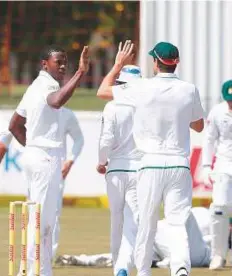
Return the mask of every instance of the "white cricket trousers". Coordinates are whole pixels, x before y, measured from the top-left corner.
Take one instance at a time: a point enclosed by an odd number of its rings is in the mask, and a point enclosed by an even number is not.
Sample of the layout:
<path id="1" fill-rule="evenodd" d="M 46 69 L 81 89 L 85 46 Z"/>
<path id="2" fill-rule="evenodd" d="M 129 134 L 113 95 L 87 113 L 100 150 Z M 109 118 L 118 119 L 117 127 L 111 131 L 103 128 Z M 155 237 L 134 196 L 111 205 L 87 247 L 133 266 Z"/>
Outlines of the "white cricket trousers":
<path id="1" fill-rule="evenodd" d="M 137 232 L 138 222 L 137 195 L 136 191 L 137 181 L 137 172 L 111 172 L 106 175 L 107 189 L 107 193 L 108 197 L 111 216 L 111 242 L 110 240 L 112 257 L 114 269 L 114 275 L 116 275 L 120 269 L 125 269 L 129 274 L 131 269 L 134 265 L 134 250 Z"/>
<path id="2" fill-rule="evenodd" d="M 59 149 L 45 149 L 34 147 L 26 147 L 23 160 L 25 174 L 29 188 L 29 200 L 41 204 L 41 234 L 40 255 L 41 263 L 40 276 L 52 276 L 52 234 L 55 222 L 58 196 L 59 196 L 59 185 L 62 181 L 61 168 L 61 153 Z M 28 245 L 27 254 L 28 260 L 27 264 L 28 272 L 27 276 L 34 276 L 35 244 L 35 217 L 34 206 L 29 207 L 28 237 Z"/>
<path id="3" fill-rule="evenodd" d="M 65 182 L 63 179 L 59 186 L 59 196 L 57 202 L 56 215 L 55 224 L 53 232 L 52 241 L 52 258 L 54 259 L 56 255 L 58 247 L 58 243 L 60 234 L 60 219 L 63 203 L 63 196 L 65 184 Z"/>
<path id="4" fill-rule="evenodd" d="M 214 178 L 212 197 L 212 202 L 210 207 L 211 215 L 210 230 L 212 237 L 211 245 L 212 253 L 212 258 L 215 256 L 220 256 L 224 259 L 226 259 L 228 248 L 229 226 L 229 216 L 232 212 L 232 176 L 227 174 L 219 173 L 215 173 Z"/>
<path id="5" fill-rule="evenodd" d="M 165 217 L 167 222 L 168 232 L 167 238 L 169 243 L 170 257 L 170 263 L 171 275 L 174 276 L 180 268 L 185 268 L 189 273 L 191 268 L 190 257 L 190 253 L 187 233 L 186 228 L 186 222 L 189 216 L 192 202 L 192 183 L 190 171 L 188 168 L 180 166 L 175 167 L 145 167 L 140 170 L 138 177 L 137 193 L 139 216 L 139 224 L 136 243 L 135 254 L 135 260 L 138 276 L 151 276 L 151 267 L 153 251 L 153 242 L 155 238 L 157 223 L 159 216 L 161 202 L 163 199 Z"/>

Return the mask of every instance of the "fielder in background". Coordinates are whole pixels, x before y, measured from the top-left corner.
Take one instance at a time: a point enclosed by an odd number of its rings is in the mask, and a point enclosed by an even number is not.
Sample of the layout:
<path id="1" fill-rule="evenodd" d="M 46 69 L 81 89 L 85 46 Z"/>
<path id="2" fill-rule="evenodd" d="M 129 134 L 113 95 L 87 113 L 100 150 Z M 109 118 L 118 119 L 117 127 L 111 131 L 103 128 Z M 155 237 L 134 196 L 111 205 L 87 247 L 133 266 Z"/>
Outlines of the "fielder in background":
<path id="1" fill-rule="evenodd" d="M 134 125 L 133 133 L 137 148 L 144 154 L 142 158 L 137 187 L 139 218 L 139 224 L 136 242 L 135 255 L 135 262 L 139 276 L 151 276 L 151 270 L 153 242 L 155 237 L 161 202 L 164 201 L 164 211 L 169 233 L 168 237 L 169 243 L 171 276 L 185 276 L 189 274 L 191 268 L 188 238 L 185 225 L 190 213 L 192 201 L 192 181 L 189 162 L 190 146 L 190 128 L 198 132 L 202 131 L 204 127 L 203 112 L 198 90 L 195 85 L 181 80 L 174 73 L 176 67 L 179 62 L 179 52 L 176 46 L 167 42 L 159 42 L 149 53 L 153 57 L 155 77 L 150 79 L 139 79 L 123 85 L 113 86 L 118 74 L 131 58 L 135 46 L 127 40 L 123 47 L 120 42 L 114 66 L 102 82 L 97 93 L 98 98 L 113 99 L 117 103 L 131 105 L 135 108 Z M 127 276 L 127 271 L 123 274 Z"/>
<path id="2" fill-rule="evenodd" d="M 12 135 L 10 131 L 8 130 L 9 124 L 6 120 L 2 119 L 1 120 L 0 138 L 0 164 L 4 157 L 4 156 L 8 149 L 11 142 L 13 136 Z"/>
<path id="3" fill-rule="evenodd" d="M 209 113 L 207 121 L 207 125 L 203 145 L 202 162 L 204 169 L 204 182 L 209 185 L 213 182 L 212 203 L 210 207 L 211 211 L 212 256 L 212 260 L 210 264 L 210 269 L 216 269 L 224 267 L 228 249 L 229 223 L 229 216 L 232 211 L 232 130 L 232 79 L 223 84 L 222 89 L 222 96 L 224 100 L 222 103 L 216 105 Z M 216 158 L 213 171 L 211 168 L 213 156 L 216 151 Z"/>
<path id="4" fill-rule="evenodd" d="M 106 173 L 107 192 L 111 216 L 111 250 L 114 268 L 114 275 L 121 276 L 122 271 L 125 270 L 129 273 L 134 264 L 134 260 L 133 256 L 138 224 L 137 193 L 136 194 L 137 178 L 137 171 L 142 155 L 136 148 L 133 136 L 133 124 L 134 110 L 133 106 L 116 104 L 114 101 L 110 101 L 105 107 L 103 112 L 101 133 L 99 141 L 99 163 L 96 170 L 100 173 Z M 135 79 L 141 78 L 140 68 L 133 65 L 127 65 L 122 68 L 119 77 L 116 81 L 116 85 L 128 83 Z"/>
<path id="5" fill-rule="evenodd" d="M 57 250 L 60 231 L 60 217 L 62 208 L 64 188 L 65 188 L 65 180 L 71 169 L 75 161 L 80 154 L 82 150 L 84 143 L 84 139 L 83 134 L 79 125 L 79 123 L 73 111 L 67 108 L 61 107 L 62 125 L 60 127 L 62 131 L 63 144 L 62 163 L 62 177 L 63 179 L 60 184 L 60 193 L 57 202 L 56 219 L 54 228 L 53 233 L 53 259 L 55 258 Z M 67 147 L 67 138 L 69 135 L 72 140 L 72 146 L 70 150 Z"/>
<path id="6" fill-rule="evenodd" d="M 43 51 L 41 58 L 41 63 L 42 69 L 37 77 L 29 87 L 24 95 L 13 116 L 10 123 L 9 129 L 21 145 L 25 146 L 23 168 L 26 176 L 26 180 L 29 185 L 29 200 L 41 204 L 41 250 L 40 254 L 41 260 L 40 276 L 52 276 L 52 236 L 57 214 L 57 202 L 60 197 L 60 184 L 62 181 L 62 143 L 63 139 L 60 126 L 62 125 L 62 112 L 61 108 L 72 96 L 76 87 L 80 84 L 82 78 L 89 69 L 88 47 L 85 46 L 81 54 L 78 69 L 72 78 L 62 87 L 60 87 L 64 78 L 68 62 L 67 55 L 63 49 L 55 46 L 50 46 Z M 28 234 L 28 245 L 27 249 L 28 263 L 27 261 L 28 276 L 34 276 L 33 262 L 35 257 L 35 246 L 33 238 L 35 234 L 35 217 L 32 207 L 29 211 Z"/>

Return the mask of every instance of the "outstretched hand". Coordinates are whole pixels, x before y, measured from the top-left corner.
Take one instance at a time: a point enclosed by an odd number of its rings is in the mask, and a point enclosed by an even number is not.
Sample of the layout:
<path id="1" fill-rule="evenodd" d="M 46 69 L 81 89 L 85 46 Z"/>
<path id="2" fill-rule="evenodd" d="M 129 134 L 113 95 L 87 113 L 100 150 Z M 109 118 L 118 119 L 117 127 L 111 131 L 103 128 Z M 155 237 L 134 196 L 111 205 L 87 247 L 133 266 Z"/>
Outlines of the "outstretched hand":
<path id="1" fill-rule="evenodd" d="M 119 43 L 118 52 L 115 59 L 115 63 L 116 65 L 120 65 L 122 67 L 128 64 L 131 64 L 132 60 L 134 56 L 134 44 L 130 41 L 132 40 L 126 40 L 126 43 L 125 41 L 124 46 L 122 42 Z"/>
<path id="2" fill-rule="evenodd" d="M 89 57 L 89 48 L 88 46 L 84 46 L 84 47 L 81 54 L 79 64 L 79 70 L 84 71 L 82 72 L 87 73 L 89 69 L 89 62 L 90 64 Z"/>

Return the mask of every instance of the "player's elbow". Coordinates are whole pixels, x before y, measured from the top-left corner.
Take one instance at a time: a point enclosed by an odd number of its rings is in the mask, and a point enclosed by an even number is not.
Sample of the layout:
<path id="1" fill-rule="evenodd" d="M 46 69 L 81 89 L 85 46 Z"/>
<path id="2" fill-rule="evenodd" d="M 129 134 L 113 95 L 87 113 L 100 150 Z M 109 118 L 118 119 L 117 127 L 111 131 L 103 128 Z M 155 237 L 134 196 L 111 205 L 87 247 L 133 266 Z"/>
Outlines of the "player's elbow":
<path id="1" fill-rule="evenodd" d="M 55 109 L 58 109 L 62 107 L 63 105 L 61 98 L 60 98 L 58 93 L 52 93 L 48 95 L 47 98 L 47 104 L 51 107 Z"/>
<path id="2" fill-rule="evenodd" d="M 9 124 L 8 129 L 14 136 L 14 134 L 15 132 L 23 126 L 24 126 L 26 122 L 26 118 L 25 118 L 21 116 L 15 112 L 12 117 Z"/>
<path id="3" fill-rule="evenodd" d="M 196 132 L 200 132 L 199 133 L 203 131 L 204 127 L 204 122 L 203 118 L 197 121 L 193 122 L 190 123 L 190 128 L 196 131 Z"/>

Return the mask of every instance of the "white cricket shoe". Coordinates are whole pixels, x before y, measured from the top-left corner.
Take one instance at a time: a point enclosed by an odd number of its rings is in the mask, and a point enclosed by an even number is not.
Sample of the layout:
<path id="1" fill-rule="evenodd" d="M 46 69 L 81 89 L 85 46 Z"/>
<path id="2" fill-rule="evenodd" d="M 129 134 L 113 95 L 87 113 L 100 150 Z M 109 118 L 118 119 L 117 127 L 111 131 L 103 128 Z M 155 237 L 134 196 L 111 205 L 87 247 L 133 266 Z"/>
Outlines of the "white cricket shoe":
<path id="1" fill-rule="evenodd" d="M 209 269 L 211 270 L 215 270 L 220 269 L 224 267 L 226 262 L 221 256 L 216 255 L 216 256 L 213 257 L 210 263 Z"/>

